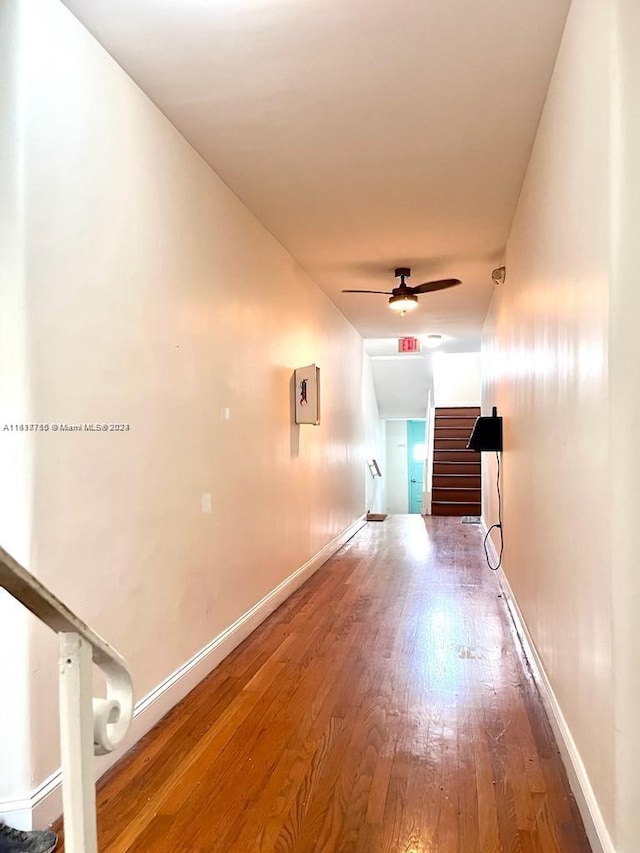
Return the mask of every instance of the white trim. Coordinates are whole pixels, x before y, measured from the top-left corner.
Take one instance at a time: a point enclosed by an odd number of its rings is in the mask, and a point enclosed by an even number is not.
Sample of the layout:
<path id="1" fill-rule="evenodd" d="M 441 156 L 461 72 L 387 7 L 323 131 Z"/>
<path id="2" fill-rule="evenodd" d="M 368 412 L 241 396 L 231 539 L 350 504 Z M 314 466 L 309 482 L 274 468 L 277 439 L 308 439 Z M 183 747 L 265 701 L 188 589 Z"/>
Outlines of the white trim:
<path id="1" fill-rule="evenodd" d="M 504 572 L 499 571 L 499 582 L 512 619 L 534 678 L 555 737 L 571 788 L 583 821 L 586 833 L 592 849 L 592 853 L 616 853 L 581 756 L 542 662 L 511 587 Z M 493 564 L 497 564 L 498 556 L 490 536 L 486 542 Z M 484 517 L 481 523 L 486 536 L 487 526 Z"/>
<path id="2" fill-rule="evenodd" d="M 284 580 L 143 698 L 136 703 L 132 723 L 124 740 L 114 752 L 95 760 L 95 779 L 99 778 L 163 717 L 210 673 L 280 605 L 366 524 L 366 516 L 362 515 L 306 562 Z M 0 802 L 0 817 L 17 828 L 25 830 L 48 825 L 58 818 L 62 812 L 62 775 L 59 769 L 47 779 L 29 796 L 16 800 Z"/>
<path id="3" fill-rule="evenodd" d="M 62 781 L 61 770 L 57 770 L 50 776 L 29 796 L 19 799 L 0 802 L 0 818 L 13 827 L 26 831 L 42 827 L 53 822 L 62 812 Z"/>

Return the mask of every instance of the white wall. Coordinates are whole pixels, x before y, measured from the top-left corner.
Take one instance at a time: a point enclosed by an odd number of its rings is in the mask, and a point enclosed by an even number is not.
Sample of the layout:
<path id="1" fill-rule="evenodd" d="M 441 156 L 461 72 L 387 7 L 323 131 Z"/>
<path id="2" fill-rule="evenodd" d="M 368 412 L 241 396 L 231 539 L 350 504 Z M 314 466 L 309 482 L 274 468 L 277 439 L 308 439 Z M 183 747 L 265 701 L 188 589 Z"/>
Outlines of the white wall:
<path id="1" fill-rule="evenodd" d="M 439 353 L 433 353 L 433 367 L 434 395 L 436 407 L 456 406 L 480 406 L 481 392 L 481 356 L 479 352 L 459 353 Z"/>
<path id="2" fill-rule="evenodd" d="M 615 838 L 617 821 L 615 667 L 612 651 L 612 577 L 610 511 L 610 465 L 608 401 L 611 389 L 608 369 L 610 260 L 610 83 L 611 79 L 610 4 L 602 0 L 574 0 L 508 244 L 506 284 L 497 287 L 484 331 L 484 411 L 496 404 L 504 418 L 504 497 L 505 569 L 575 744 L 577 765 L 583 764 L 595 798 L 592 804 L 606 843 L 607 830 Z M 487 520 L 496 520 L 493 463 L 487 453 L 483 504 Z M 632 847 L 621 843 L 617 850 L 637 850 L 638 830 Z M 637 686 L 634 712 L 637 739 Z"/>
<path id="3" fill-rule="evenodd" d="M 0 4 L 0 485 L 0 543 L 22 561 L 29 555 L 29 534 L 31 521 L 29 483 L 32 440 L 28 433 L 9 433 L 5 430 L 24 410 L 28 387 L 26 368 L 27 331 L 25 322 L 24 299 L 22 189 L 18 174 L 20 155 L 18 132 L 20 119 L 17 93 L 18 63 L 12 44 L 17 23 L 17 7 L 13 4 Z M 0 638 L 11 638 L 0 643 L 0 668 L 5 686 L 0 704 L 0 801 L 10 798 L 17 790 L 26 791 L 29 785 L 29 721 L 24 712 L 28 691 L 28 616 L 4 591 L 0 589 Z M 6 685 L 11 685 L 11 692 L 6 692 Z M 12 768 L 15 773 L 8 773 L 6 768 Z"/>
<path id="4" fill-rule="evenodd" d="M 332 304 L 58 0 L 8 1 L 1 7 L 11 26 L 3 36 L 2 62 L 19 64 L 20 114 L 9 135 L 14 149 L 1 163 L 12 192 L 3 198 L 3 216 L 23 224 L 22 243 L 4 322 L 14 331 L 12 357 L 4 362 L 3 394 L 15 392 L 3 414 L 16 422 L 127 423 L 131 429 L 121 432 L 53 432 L 33 434 L 31 455 L 17 435 L 1 438 L 20 475 L 1 480 L 3 507 L 23 490 L 30 502 L 14 501 L 18 535 L 6 539 L 29 568 L 125 655 L 132 667 L 137 699 L 146 694 L 358 518 L 365 509 L 365 432 L 361 406 L 362 340 Z M 1 731 L 3 796 L 23 797 L 26 775 L 32 790 L 58 767 L 56 642 L 53 635 L 38 624 L 30 626 L 28 705 L 22 696 L 22 675 L 10 683 L 3 669 L 3 692 L 18 709 Z M 322 424 L 318 427 L 292 425 L 292 370 L 311 361 L 321 366 Z M 22 655 L 28 645 L 2 620 L 0 646 Z M 12 748 L 22 737 L 14 718 L 29 719 L 32 754 Z M 202 495 L 211 494 L 211 514 L 201 511 Z"/>
<path id="5" fill-rule="evenodd" d="M 433 387 L 433 368 L 430 354 L 397 355 L 375 355 L 370 358 L 381 418 L 387 419 L 419 419 L 425 417 L 430 392 Z M 397 346 L 397 339 L 392 342 Z"/>
<path id="6" fill-rule="evenodd" d="M 393 514 L 408 513 L 408 472 L 407 449 L 407 420 L 386 420 L 386 453 L 385 468 L 382 473 L 386 475 L 387 503 L 387 512 Z"/>
<path id="7" fill-rule="evenodd" d="M 380 418 L 370 358 L 365 352 L 363 360 L 362 405 L 365 424 L 365 452 L 366 460 L 375 459 L 382 472 L 382 477 L 373 477 L 367 465 L 365 472 L 365 502 L 367 511 L 375 513 L 386 513 L 386 492 L 387 474 L 385 469 L 386 441 L 386 422 Z"/>
<path id="8" fill-rule="evenodd" d="M 640 573 L 637 566 L 640 549 L 640 526 L 637 519 L 640 502 L 640 451 L 638 445 L 638 425 L 640 421 L 640 397 L 637 370 L 640 359 L 640 336 L 637 329 L 640 311 L 638 223 L 640 219 L 640 107 L 638 96 L 640 89 L 640 6 L 636 0 L 617 0 L 613 5 L 612 79 L 614 84 L 611 113 L 612 165 L 612 244 L 609 357 L 610 371 L 610 465 L 612 484 L 609 494 L 612 510 L 612 536 L 614 687 L 616 742 L 616 842 L 619 853 L 629 853 L 638 849 L 640 836 L 640 788 L 638 784 L 640 761 L 639 709 L 640 705 L 640 647 L 638 643 L 638 615 L 640 611 Z"/>

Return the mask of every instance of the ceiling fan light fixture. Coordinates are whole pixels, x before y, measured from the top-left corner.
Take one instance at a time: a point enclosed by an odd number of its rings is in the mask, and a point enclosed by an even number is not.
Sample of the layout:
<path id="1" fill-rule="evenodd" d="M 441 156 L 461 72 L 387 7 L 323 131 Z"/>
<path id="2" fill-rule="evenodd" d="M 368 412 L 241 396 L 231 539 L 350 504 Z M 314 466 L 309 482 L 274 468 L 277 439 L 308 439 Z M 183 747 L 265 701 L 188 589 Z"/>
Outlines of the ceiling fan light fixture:
<path id="1" fill-rule="evenodd" d="M 397 295 L 392 295 L 389 299 L 389 306 L 392 310 L 404 313 L 416 309 L 418 304 L 418 299 L 416 295 L 412 294 L 399 294 Z"/>
<path id="2" fill-rule="evenodd" d="M 390 291 L 353 289 L 344 289 L 341 293 L 371 293 L 391 296 L 388 300 L 389 307 L 401 317 L 405 316 L 407 312 L 415 309 L 418 304 L 418 294 L 428 294 L 462 284 L 460 280 L 455 278 L 435 280 L 412 286 L 407 285 L 405 280 L 411 276 L 411 268 L 396 268 L 395 277 L 400 280 L 399 285 Z"/>

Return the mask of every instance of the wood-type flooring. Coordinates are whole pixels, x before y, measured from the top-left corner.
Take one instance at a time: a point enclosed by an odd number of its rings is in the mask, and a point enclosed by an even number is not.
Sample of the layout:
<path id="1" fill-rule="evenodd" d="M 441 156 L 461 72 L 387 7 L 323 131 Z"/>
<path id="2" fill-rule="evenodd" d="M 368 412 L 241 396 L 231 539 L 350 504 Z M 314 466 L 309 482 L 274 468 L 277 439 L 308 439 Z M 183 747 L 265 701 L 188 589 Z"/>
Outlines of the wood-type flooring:
<path id="1" fill-rule="evenodd" d="M 102 853 L 458 853 L 586 853 L 590 850 L 542 704 L 514 633 L 496 577 L 483 562 L 481 528 L 454 518 L 388 517 L 384 523 L 369 523 L 166 717 L 100 782 L 98 789 L 99 846 Z"/>

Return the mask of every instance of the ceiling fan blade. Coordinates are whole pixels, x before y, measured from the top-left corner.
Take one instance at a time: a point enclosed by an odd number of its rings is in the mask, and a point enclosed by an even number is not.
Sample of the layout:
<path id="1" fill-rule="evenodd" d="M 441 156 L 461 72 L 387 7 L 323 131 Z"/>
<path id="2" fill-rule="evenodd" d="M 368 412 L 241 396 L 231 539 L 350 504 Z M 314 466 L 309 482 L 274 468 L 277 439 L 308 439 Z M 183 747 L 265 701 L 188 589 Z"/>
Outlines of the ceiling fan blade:
<path id="1" fill-rule="evenodd" d="M 383 291 L 361 290 L 342 290 L 341 293 L 372 293 L 388 295 L 392 295 L 392 292 Z"/>
<path id="2" fill-rule="evenodd" d="M 427 293 L 445 289 L 462 284 L 461 280 L 453 278 L 453 279 L 436 280 L 408 288 L 413 294 Z"/>

